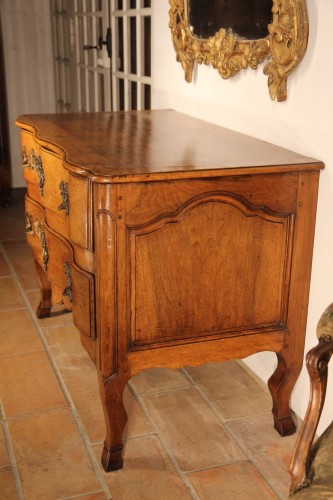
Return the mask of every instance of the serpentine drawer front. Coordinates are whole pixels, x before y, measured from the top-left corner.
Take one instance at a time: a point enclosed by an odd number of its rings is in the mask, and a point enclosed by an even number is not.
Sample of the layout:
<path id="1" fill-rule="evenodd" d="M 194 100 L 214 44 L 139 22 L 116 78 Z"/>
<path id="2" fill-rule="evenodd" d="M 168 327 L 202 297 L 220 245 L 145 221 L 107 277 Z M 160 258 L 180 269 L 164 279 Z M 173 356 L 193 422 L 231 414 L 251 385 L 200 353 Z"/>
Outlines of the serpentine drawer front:
<path id="1" fill-rule="evenodd" d="M 107 432 L 102 455 L 105 471 L 122 468 L 122 435 L 127 417 L 122 401 L 123 390 L 130 377 L 146 368 L 160 366 L 172 368 L 244 357 L 266 349 L 277 354 L 278 366 L 267 384 L 272 394 L 274 426 L 282 436 L 296 431 L 288 401 L 302 365 L 317 197 L 320 162 L 252 138 L 170 111 L 142 111 L 136 112 L 59 114 L 21 116 L 17 121 L 22 136 L 22 163 L 27 184 L 26 211 L 27 240 L 33 252 L 41 293 L 37 314 L 42 317 L 50 314 L 52 302 L 62 302 L 73 311 L 74 322 L 81 334 L 81 340 L 97 367 Z"/>

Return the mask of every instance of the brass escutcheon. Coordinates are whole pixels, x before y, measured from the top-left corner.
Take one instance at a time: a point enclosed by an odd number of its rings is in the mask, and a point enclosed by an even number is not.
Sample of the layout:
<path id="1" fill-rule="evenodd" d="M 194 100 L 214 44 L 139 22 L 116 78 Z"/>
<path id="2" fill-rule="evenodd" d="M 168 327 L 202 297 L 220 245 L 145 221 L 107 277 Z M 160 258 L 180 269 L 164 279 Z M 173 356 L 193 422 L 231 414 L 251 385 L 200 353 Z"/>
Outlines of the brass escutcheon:
<path id="1" fill-rule="evenodd" d="M 65 261 L 63 265 L 65 271 L 66 279 L 66 286 L 63 292 L 63 296 L 68 296 L 69 298 L 70 303 L 72 303 L 73 298 L 72 285 L 71 266 L 69 262 L 67 261 Z"/>
<path id="2" fill-rule="evenodd" d="M 29 168 L 37 172 L 38 178 L 39 189 L 42 196 L 43 196 L 43 192 L 45 180 L 45 177 L 41 157 L 36 155 L 33 148 L 28 156 L 27 154 L 25 146 L 22 151 L 22 168 Z"/>
<path id="3" fill-rule="evenodd" d="M 61 205 L 58 208 L 58 210 L 65 210 L 66 215 L 69 215 L 69 201 L 68 184 L 63 181 L 61 181 L 59 185 L 62 201 Z"/>
<path id="4" fill-rule="evenodd" d="M 45 271 L 47 271 L 48 265 L 49 257 L 44 228 L 44 227 L 37 218 L 33 223 L 32 220 L 32 215 L 27 212 L 26 215 L 26 233 L 33 235 L 37 238 L 41 240 L 42 244 L 42 253 L 43 267 Z"/>

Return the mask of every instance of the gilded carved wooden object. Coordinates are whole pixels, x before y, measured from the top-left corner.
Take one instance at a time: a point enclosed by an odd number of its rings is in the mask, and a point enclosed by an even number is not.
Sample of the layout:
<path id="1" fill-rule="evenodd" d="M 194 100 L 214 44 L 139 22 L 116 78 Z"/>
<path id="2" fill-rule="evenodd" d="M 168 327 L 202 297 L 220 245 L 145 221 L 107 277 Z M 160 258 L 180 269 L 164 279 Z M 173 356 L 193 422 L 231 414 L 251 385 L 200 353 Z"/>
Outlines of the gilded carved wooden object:
<path id="1" fill-rule="evenodd" d="M 267 61 L 264 67 L 264 74 L 268 76 L 268 84 L 271 100 L 285 101 L 287 97 L 287 78 L 302 59 L 306 50 L 308 35 L 308 23 L 305 0 L 272 0 L 271 21 L 267 26 L 267 36 L 259 39 L 247 39 L 238 35 L 226 27 L 221 27 L 214 35 L 207 38 L 202 38 L 195 35 L 189 19 L 190 0 L 169 0 L 171 6 L 169 11 L 170 19 L 169 25 L 171 29 L 173 43 L 177 56 L 177 60 L 181 63 L 187 83 L 192 81 L 194 62 L 210 65 L 216 69 L 224 80 L 236 75 L 241 69 L 251 68 L 256 69 L 260 63 Z"/>

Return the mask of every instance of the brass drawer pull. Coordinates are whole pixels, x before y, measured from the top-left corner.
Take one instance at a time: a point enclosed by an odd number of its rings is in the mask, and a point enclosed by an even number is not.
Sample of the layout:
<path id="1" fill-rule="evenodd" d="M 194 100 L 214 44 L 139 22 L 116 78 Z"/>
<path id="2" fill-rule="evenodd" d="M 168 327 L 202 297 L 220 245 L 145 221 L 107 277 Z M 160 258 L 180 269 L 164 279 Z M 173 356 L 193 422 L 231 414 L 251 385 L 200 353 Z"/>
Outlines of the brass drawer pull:
<path id="1" fill-rule="evenodd" d="M 27 149 L 23 148 L 22 155 L 22 167 L 25 168 L 30 168 L 33 170 L 37 172 L 38 178 L 39 189 L 42 196 L 43 196 L 43 192 L 45 180 L 45 177 L 41 157 L 36 155 L 33 149 L 31 149 L 31 151 L 29 155 L 26 154 L 26 150 Z"/>
<path id="2" fill-rule="evenodd" d="M 44 227 L 37 218 L 33 223 L 31 214 L 26 213 L 26 233 L 32 235 L 41 240 L 42 244 L 42 253 L 43 267 L 45 271 L 47 271 L 48 265 L 49 257 L 44 228 Z"/>
<path id="3" fill-rule="evenodd" d="M 70 303 L 72 303 L 73 296 L 72 287 L 72 283 L 71 266 L 69 262 L 67 261 L 65 261 L 63 265 L 65 271 L 66 279 L 66 286 L 63 292 L 63 296 L 68 296 L 69 298 Z"/>
<path id="4" fill-rule="evenodd" d="M 58 208 L 58 210 L 65 210 L 66 215 L 69 215 L 69 201 L 68 184 L 63 181 L 59 184 L 59 185 L 62 201 L 61 205 Z"/>
<path id="5" fill-rule="evenodd" d="M 26 212 L 25 217 L 26 222 L 25 225 L 26 233 L 33 234 L 32 218 L 31 214 L 27 213 Z"/>

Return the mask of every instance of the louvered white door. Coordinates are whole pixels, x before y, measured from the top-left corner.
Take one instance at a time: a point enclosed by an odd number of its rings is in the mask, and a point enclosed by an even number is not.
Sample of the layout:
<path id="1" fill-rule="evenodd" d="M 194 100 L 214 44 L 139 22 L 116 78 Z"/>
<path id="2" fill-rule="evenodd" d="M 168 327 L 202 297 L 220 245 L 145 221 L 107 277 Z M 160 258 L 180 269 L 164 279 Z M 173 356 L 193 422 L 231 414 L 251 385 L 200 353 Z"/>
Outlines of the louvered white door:
<path id="1" fill-rule="evenodd" d="M 55 78 L 56 98 L 57 108 L 57 112 L 73 111 L 77 110 L 76 100 L 76 62 L 74 50 L 73 29 L 73 12 L 74 3 L 67 0 L 51 0 L 52 25 L 53 43 L 54 58 Z"/>
<path id="2" fill-rule="evenodd" d="M 57 103 L 58 111 L 97 111 L 143 109 L 151 109 L 151 0 L 50 0 L 53 16 L 53 33 L 56 81 Z M 106 44 L 108 36 L 110 40 L 109 51 Z"/>
<path id="3" fill-rule="evenodd" d="M 150 109 L 151 105 L 151 19 L 152 12 L 151 0 L 111 0 L 111 20 L 113 53 L 112 64 L 112 86 L 113 106 L 115 110 L 144 109 Z"/>
<path id="4" fill-rule="evenodd" d="M 110 60 L 104 43 L 99 44 L 100 36 L 102 41 L 106 43 L 106 35 L 109 24 L 109 0 L 74 0 L 75 8 L 74 17 L 75 27 L 74 31 L 75 35 L 75 42 L 77 74 L 77 88 L 79 109 L 85 111 L 106 111 L 111 110 L 111 90 L 110 67 Z"/>

